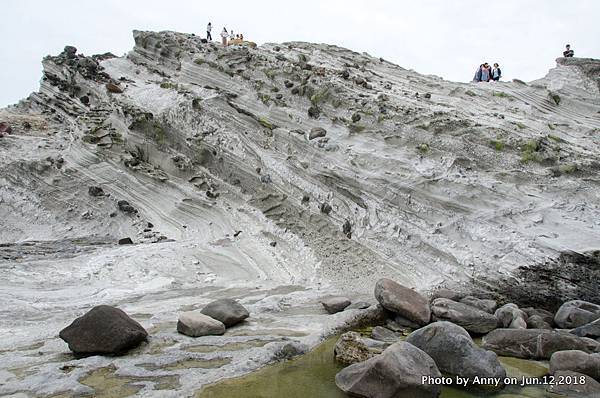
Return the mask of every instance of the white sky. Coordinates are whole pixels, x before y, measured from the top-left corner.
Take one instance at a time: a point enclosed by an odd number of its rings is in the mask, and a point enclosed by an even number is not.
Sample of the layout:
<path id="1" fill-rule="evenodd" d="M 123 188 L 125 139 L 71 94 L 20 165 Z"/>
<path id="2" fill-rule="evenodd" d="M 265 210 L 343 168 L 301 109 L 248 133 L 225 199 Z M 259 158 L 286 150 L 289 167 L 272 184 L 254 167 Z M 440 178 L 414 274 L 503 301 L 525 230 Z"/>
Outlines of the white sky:
<path id="1" fill-rule="evenodd" d="M 540 78 L 551 68 L 567 42 L 571 44 L 577 56 L 600 58 L 600 0 L 464 0 L 460 1 L 440 0 L 381 0 L 359 1 L 345 0 L 247 1 L 229 0 L 209 2 L 198 0 L 0 0 L 0 107 L 16 102 L 37 89 L 41 73 L 41 58 L 48 54 L 58 54 L 68 43 L 87 55 L 110 51 L 119 56 L 133 48 L 132 30 L 173 30 L 204 35 L 206 23 L 211 20 L 216 34 L 225 26 L 260 44 L 265 42 L 302 41 L 330 43 L 378 56 L 425 74 L 435 74 L 450 80 L 467 81 L 471 79 L 477 66 L 484 61 L 499 62 L 506 79 L 517 77 L 524 80 Z"/>

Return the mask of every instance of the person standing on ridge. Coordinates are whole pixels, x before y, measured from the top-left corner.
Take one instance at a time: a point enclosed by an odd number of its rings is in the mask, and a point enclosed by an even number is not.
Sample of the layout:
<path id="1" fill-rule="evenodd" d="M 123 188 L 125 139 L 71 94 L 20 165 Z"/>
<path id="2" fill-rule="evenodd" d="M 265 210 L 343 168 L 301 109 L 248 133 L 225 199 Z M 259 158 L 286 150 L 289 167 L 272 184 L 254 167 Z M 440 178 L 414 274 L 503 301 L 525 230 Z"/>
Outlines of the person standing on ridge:
<path id="1" fill-rule="evenodd" d="M 499 81 L 501 77 L 501 70 L 498 63 L 494 63 L 493 68 L 491 73 L 491 77 L 493 81 Z"/>
<path id="2" fill-rule="evenodd" d="M 211 41 L 213 40 L 211 34 L 212 26 L 211 22 L 209 22 L 206 29 L 207 35 L 207 40 Z"/>
<path id="3" fill-rule="evenodd" d="M 478 82 L 482 81 L 481 80 L 482 70 L 484 66 L 482 63 L 478 68 L 475 74 L 473 81 Z"/>
<path id="4" fill-rule="evenodd" d="M 481 69 L 481 80 L 479 81 L 485 82 L 489 82 L 491 69 L 488 63 L 486 62 Z"/>
<path id="5" fill-rule="evenodd" d="M 574 57 L 574 50 L 570 49 L 570 44 L 568 44 L 566 45 L 566 49 L 563 53 L 563 57 Z"/>
<path id="6" fill-rule="evenodd" d="M 229 35 L 225 27 L 224 26 L 222 33 L 221 31 L 222 43 L 225 48 L 227 45 L 227 40 L 229 36 Z"/>

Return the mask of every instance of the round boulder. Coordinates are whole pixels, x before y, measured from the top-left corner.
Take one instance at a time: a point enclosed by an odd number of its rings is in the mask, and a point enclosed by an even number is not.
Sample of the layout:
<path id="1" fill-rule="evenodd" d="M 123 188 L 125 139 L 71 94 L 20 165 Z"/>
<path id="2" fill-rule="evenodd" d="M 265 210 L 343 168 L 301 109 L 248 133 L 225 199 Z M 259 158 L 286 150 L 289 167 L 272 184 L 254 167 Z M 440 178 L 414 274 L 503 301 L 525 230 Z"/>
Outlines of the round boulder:
<path id="1" fill-rule="evenodd" d="M 226 329 L 224 324 L 222 322 L 204 314 L 199 311 L 183 312 L 179 317 L 177 325 L 177 330 L 178 332 L 188 336 L 195 337 L 210 335 L 223 335 Z"/>
<path id="2" fill-rule="evenodd" d="M 497 307 L 497 304 L 495 300 L 487 299 L 480 299 L 473 296 L 467 296 L 460 300 L 460 302 L 474 307 L 486 312 L 493 314 Z"/>
<path id="3" fill-rule="evenodd" d="M 207 304 L 201 311 L 201 313 L 222 322 L 226 327 L 230 327 L 244 320 L 249 317 L 249 313 L 246 308 L 235 300 L 231 299 L 220 299 Z"/>
<path id="4" fill-rule="evenodd" d="M 502 328 L 519 329 L 527 329 L 527 323 L 526 321 L 528 317 L 526 313 L 518 308 L 517 304 L 509 303 L 497 309 L 494 314 L 498 321 L 498 326 Z"/>
<path id="5" fill-rule="evenodd" d="M 121 354 L 138 345 L 147 338 L 148 334 L 144 328 L 120 309 L 106 305 L 101 305 L 93 308 L 82 316 L 76 319 L 59 333 L 59 337 L 67 343 L 71 351 L 80 356 L 109 354 L 114 355 Z"/>
<path id="6" fill-rule="evenodd" d="M 545 389 L 554 395 L 552 396 L 559 396 L 573 398 L 591 398 L 600 397 L 600 383 L 590 377 L 577 372 L 565 371 L 557 371 L 554 375 L 556 379 L 563 381 L 563 383 L 557 383 L 549 386 Z"/>
<path id="7" fill-rule="evenodd" d="M 376 284 L 374 293 L 377 300 L 384 308 L 410 320 L 420 325 L 425 325 L 430 322 L 431 312 L 427 299 L 417 292 L 407 287 L 401 285 L 387 278 L 382 278 Z"/>
<path id="8" fill-rule="evenodd" d="M 424 352 L 411 344 L 403 342 L 399 342 L 391 345 L 381 354 L 365 361 L 348 366 L 337 374 L 335 378 L 336 385 L 345 393 L 351 396 L 362 397 L 393 398 L 437 398 L 441 393 L 441 386 L 422 382 L 430 378 L 440 378 L 441 374 L 432 358 Z"/>
<path id="9" fill-rule="evenodd" d="M 592 322 L 582 326 L 576 328 L 570 331 L 570 333 L 574 334 L 581 337 L 600 338 L 600 319 L 599 319 Z"/>
<path id="10" fill-rule="evenodd" d="M 572 371 L 587 375 L 597 380 L 600 380 L 600 354 L 598 353 L 591 354 L 578 350 L 567 350 L 555 352 L 550 359 L 550 366 L 549 373 L 554 374 L 558 371 Z"/>
<path id="11" fill-rule="evenodd" d="M 501 365 L 495 353 L 478 347 L 464 328 L 449 322 L 442 321 L 432 323 L 410 334 L 406 341 L 427 353 L 435 362 L 439 370 L 445 374 L 464 377 L 472 379 L 476 376 L 486 378 L 492 378 L 502 380 L 506 377 L 506 371 Z M 496 385 L 477 385 L 477 387 L 488 389 L 503 388 L 503 383 Z"/>

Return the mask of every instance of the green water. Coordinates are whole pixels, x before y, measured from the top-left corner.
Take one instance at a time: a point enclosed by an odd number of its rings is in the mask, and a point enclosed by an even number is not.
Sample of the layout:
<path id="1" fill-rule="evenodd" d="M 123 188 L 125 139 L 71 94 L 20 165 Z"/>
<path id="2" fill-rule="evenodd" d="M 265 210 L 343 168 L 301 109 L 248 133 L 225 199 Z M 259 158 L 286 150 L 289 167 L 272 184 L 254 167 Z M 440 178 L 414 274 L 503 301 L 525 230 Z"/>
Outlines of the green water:
<path id="1" fill-rule="evenodd" d="M 272 398 L 276 397 L 291 398 L 321 397 L 330 398 L 348 398 L 336 386 L 334 382 L 335 374 L 344 368 L 333 360 L 333 350 L 337 339 L 337 335 L 325 341 L 310 353 L 292 360 L 283 362 L 268 366 L 258 371 L 239 378 L 226 380 L 206 387 L 197 393 L 194 397 L 201 398 Z M 545 398 L 556 397 L 556 395 L 547 393 L 544 387 L 530 387 L 508 386 L 496 394 L 489 394 L 446 387 L 443 388 L 441 398 L 474 398 L 479 397 L 502 398 Z M 547 363 L 534 361 L 526 361 L 521 359 L 500 357 L 500 361 L 507 371 L 507 377 L 535 377 L 542 376 L 547 373 Z"/>

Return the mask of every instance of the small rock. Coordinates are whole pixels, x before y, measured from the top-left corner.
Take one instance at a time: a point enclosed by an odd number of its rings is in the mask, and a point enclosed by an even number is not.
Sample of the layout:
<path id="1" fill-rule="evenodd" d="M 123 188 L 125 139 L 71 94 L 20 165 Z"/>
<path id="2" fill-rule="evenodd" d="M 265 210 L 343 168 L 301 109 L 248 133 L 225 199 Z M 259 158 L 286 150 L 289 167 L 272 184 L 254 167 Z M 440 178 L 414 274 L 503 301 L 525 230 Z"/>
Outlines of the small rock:
<path id="1" fill-rule="evenodd" d="M 210 335 L 223 335 L 226 330 L 225 326 L 222 322 L 204 314 L 199 311 L 183 312 L 179 317 L 177 325 L 177 331 L 188 336 L 195 337 Z"/>
<path id="2" fill-rule="evenodd" d="M 123 93 L 123 89 L 117 85 L 113 83 L 107 83 L 106 86 L 107 91 L 111 93 Z"/>
<path id="3" fill-rule="evenodd" d="M 322 203 L 320 207 L 320 211 L 325 214 L 328 215 L 331 213 L 332 209 L 331 205 L 327 203 Z"/>
<path id="4" fill-rule="evenodd" d="M 309 106 L 308 113 L 309 117 L 316 119 L 318 119 L 320 115 L 320 109 L 316 106 L 311 106 L 310 108 Z"/>
<path id="5" fill-rule="evenodd" d="M 342 71 L 340 75 L 343 79 L 347 80 L 350 76 L 350 74 L 348 70 L 346 69 Z"/>
<path id="6" fill-rule="evenodd" d="M 334 357 L 337 362 L 346 365 L 362 362 L 372 357 L 378 353 L 370 350 L 367 344 L 359 333 L 351 331 L 342 334 L 336 343 L 334 350 Z"/>
<path id="7" fill-rule="evenodd" d="M 278 350 L 275 353 L 275 358 L 279 360 L 288 360 L 300 355 L 302 355 L 309 351 L 309 347 L 305 344 L 297 341 L 293 341 L 285 344 Z"/>
<path id="8" fill-rule="evenodd" d="M 431 98 L 431 94 L 429 93 L 425 93 L 424 96 L 424 98 L 429 99 Z"/>
<path id="9" fill-rule="evenodd" d="M 104 196 L 104 192 L 102 188 L 100 187 L 94 186 L 90 186 L 88 190 L 88 194 L 91 196 L 95 197 Z"/>
<path id="10" fill-rule="evenodd" d="M 352 227 L 350 221 L 351 220 L 346 219 L 342 227 L 342 231 L 346 236 L 349 239 L 351 239 L 352 235 Z"/>
<path id="11" fill-rule="evenodd" d="M 117 203 L 118 209 L 126 213 L 137 213 L 137 211 L 134 207 L 130 205 L 128 201 L 124 200 L 119 200 Z"/>
<path id="12" fill-rule="evenodd" d="M 352 116 L 352 122 L 356 123 L 361 120 L 361 115 L 358 113 L 354 113 Z"/>
<path id="13" fill-rule="evenodd" d="M 306 194 L 304 194 L 301 200 L 301 204 L 303 204 L 304 205 L 309 203 L 310 199 L 310 197 Z"/>
<path id="14" fill-rule="evenodd" d="M 326 310 L 330 314 L 334 314 L 342 311 L 351 304 L 351 301 L 345 297 L 336 296 L 334 297 L 326 298 L 321 300 L 321 303 Z"/>
<path id="15" fill-rule="evenodd" d="M 552 330 L 552 326 L 546 322 L 544 320 L 540 315 L 533 315 L 529 317 L 526 319 L 527 328 L 532 329 L 545 329 Z"/>
<path id="16" fill-rule="evenodd" d="M 235 300 L 231 299 L 219 299 L 208 304 L 202 309 L 202 313 L 222 322 L 226 327 L 230 327 L 248 318 L 249 314 L 248 310 L 242 305 Z"/>
<path id="17" fill-rule="evenodd" d="M 325 137 L 327 133 L 327 132 L 324 128 L 318 127 L 314 127 L 316 128 L 312 128 L 309 134 L 309 140 L 312 140 L 318 138 Z"/>
<path id="18" fill-rule="evenodd" d="M 101 305 L 93 308 L 82 316 L 76 319 L 59 333 L 59 337 L 69 344 L 69 349 L 78 355 L 122 354 L 129 349 L 138 345 L 147 338 L 147 332 L 139 323 L 132 319 L 124 312 L 117 308 L 105 305 Z"/>
<path id="19" fill-rule="evenodd" d="M 122 238 L 118 240 L 118 244 L 121 245 L 126 245 L 133 244 L 133 242 L 131 238 L 127 237 L 126 238 Z"/>
<path id="20" fill-rule="evenodd" d="M 357 301 L 346 307 L 345 311 L 346 310 L 361 309 L 366 309 L 370 307 L 371 305 L 371 303 L 363 301 Z"/>
<path id="21" fill-rule="evenodd" d="M 276 247 L 277 243 L 276 241 L 273 241 L 269 243 L 271 245 L 269 246 Z"/>
<path id="22" fill-rule="evenodd" d="M 265 175 L 261 175 L 260 179 L 262 183 L 268 184 L 273 182 L 272 181 L 270 174 L 263 174 Z"/>

